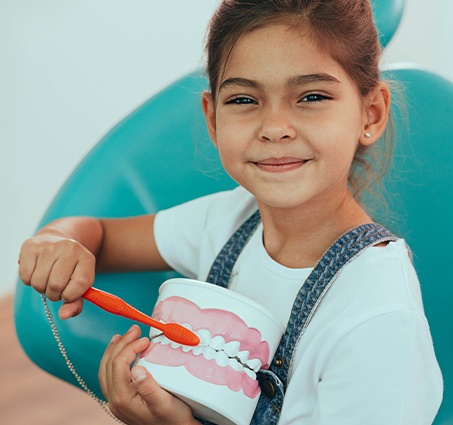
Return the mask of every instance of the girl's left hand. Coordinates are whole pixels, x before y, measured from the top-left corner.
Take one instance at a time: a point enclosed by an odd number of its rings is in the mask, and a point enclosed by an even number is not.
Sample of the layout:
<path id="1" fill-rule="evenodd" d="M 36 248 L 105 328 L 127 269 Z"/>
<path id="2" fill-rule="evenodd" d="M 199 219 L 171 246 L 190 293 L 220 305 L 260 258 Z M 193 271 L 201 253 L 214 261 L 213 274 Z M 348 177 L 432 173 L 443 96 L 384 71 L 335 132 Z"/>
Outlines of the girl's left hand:
<path id="1" fill-rule="evenodd" d="M 134 367 L 131 372 L 130 366 L 138 354 L 147 348 L 150 341 L 146 338 L 140 338 L 140 328 L 135 325 L 123 336 L 115 335 L 106 350 L 100 364 L 99 378 L 102 391 L 113 414 L 129 425 L 171 424 L 200 425 L 193 417 L 190 407 L 160 387 L 148 371 L 142 367 Z"/>

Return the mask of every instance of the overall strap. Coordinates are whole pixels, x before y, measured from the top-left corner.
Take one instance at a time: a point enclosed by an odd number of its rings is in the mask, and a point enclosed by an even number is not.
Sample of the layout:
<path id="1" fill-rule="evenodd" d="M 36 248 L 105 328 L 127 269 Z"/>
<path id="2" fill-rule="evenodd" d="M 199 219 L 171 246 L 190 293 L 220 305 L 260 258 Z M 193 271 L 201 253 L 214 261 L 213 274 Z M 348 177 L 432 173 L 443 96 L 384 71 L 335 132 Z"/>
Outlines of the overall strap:
<path id="1" fill-rule="evenodd" d="M 269 369 L 260 371 L 258 377 L 262 391 L 251 424 L 255 425 L 274 424 L 278 423 L 290 372 L 296 348 L 322 299 L 325 295 L 344 267 L 359 255 L 361 251 L 368 247 L 387 241 L 394 241 L 399 239 L 381 225 L 370 223 L 355 228 L 344 234 L 333 243 L 320 260 L 304 283 L 295 299 L 288 324 Z"/>
<path id="2" fill-rule="evenodd" d="M 374 223 L 369 223 L 352 229 L 337 239 L 321 258 L 302 286 L 294 302 L 285 333 L 281 340 L 269 369 L 258 372 L 257 376 L 261 389 L 261 394 L 252 420 L 251 425 L 277 424 L 279 419 L 290 372 L 296 348 L 322 299 L 345 266 L 359 255 L 364 248 L 388 241 L 394 241 L 399 239 L 382 226 Z M 212 266 L 207 278 L 208 282 L 224 287 L 228 286 L 233 268 L 240 254 L 260 222 L 259 211 L 256 211 L 232 236 L 219 253 Z M 203 424 L 211 424 L 207 420 Z"/>
<path id="3" fill-rule="evenodd" d="M 231 237 L 222 249 L 215 260 L 211 268 L 206 281 L 222 287 L 227 287 L 229 283 L 232 271 L 238 257 L 261 221 L 259 211 L 258 209 L 252 216 L 247 219 Z"/>

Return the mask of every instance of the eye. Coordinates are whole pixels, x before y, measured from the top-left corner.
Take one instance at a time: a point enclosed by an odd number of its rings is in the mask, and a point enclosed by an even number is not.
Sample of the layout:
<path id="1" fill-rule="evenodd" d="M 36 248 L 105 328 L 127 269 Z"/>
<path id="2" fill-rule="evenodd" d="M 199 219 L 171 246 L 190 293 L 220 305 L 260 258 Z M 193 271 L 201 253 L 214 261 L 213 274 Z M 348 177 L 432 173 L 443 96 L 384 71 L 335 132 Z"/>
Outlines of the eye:
<path id="1" fill-rule="evenodd" d="M 253 104 L 257 104 L 257 101 L 254 99 L 250 97 L 246 96 L 237 96 L 227 100 L 225 103 L 228 104 L 247 105 Z"/>
<path id="2" fill-rule="evenodd" d="M 308 93 L 300 99 L 300 102 L 319 102 L 325 100 L 329 100 L 332 98 L 331 97 L 317 93 Z"/>

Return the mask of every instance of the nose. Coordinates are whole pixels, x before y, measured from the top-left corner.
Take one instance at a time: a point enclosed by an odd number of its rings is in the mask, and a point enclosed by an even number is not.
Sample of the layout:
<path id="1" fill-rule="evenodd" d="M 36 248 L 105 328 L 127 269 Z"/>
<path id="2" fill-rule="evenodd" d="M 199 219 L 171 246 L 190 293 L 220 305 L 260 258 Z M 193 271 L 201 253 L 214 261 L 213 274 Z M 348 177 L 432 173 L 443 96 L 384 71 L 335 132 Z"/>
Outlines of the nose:
<path id="1" fill-rule="evenodd" d="M 261 123 L 258 137 L 260 141 L 266 141 L 277 142 L 294 139 L 296 136 L 296 130 L 293 124 L 290 111 L 281 106 L 272 108 L 264 109 L 262 113 Z"/>

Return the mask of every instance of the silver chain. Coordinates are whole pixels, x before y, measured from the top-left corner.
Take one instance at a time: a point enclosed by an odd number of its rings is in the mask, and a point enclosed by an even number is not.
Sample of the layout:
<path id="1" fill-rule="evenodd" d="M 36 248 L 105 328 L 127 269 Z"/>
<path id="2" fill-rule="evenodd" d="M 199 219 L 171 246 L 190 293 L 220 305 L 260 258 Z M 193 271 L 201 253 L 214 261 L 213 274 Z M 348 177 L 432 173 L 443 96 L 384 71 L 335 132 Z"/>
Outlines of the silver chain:
<path id="1" fill-rule="evenodd" d="M 126 425 L 112 413 L 108 406 L 108 403 L 102 400 L 91 390 L 89 388 L 83 378 L 79 375 L 71 361 L 68 356 L 55 323 L 45 295 L 41 294 L 41 298 L 44 306 L 46 316 L 50 324 L 51 330 L 54 337 L 58 345 L 59 350 L 61 354 L 64 359 L 69 370 L 76 379 L 81 388 L 93 399 L 95 400 L 108 415 L 118 423 Z"/>

